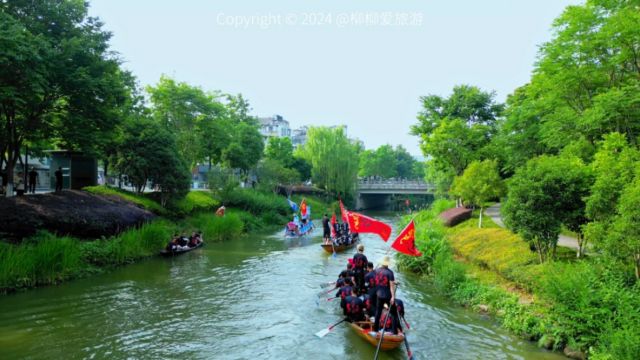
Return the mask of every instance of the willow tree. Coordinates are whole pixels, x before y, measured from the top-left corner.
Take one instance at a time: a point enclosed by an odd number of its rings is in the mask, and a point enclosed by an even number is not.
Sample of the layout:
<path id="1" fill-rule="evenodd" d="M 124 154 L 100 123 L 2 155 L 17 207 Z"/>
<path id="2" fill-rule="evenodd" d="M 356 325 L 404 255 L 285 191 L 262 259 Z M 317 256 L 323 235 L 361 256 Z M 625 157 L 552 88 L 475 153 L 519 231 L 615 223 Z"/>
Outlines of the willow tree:
<path id="1" fill-rule="evenodd" d="M 312 167 L 312 179 L 316 185 L 335 195 L 342 196 L 346 198 L 353 196 L 355 189 L 359 164 L 360 144 L 347 138 L 343 127 L 330 128 L 328 127 L 311 127 L 307 134 L 308 139 L 306 143 L 299 151 L 299 155 L 311 163 Z"/>

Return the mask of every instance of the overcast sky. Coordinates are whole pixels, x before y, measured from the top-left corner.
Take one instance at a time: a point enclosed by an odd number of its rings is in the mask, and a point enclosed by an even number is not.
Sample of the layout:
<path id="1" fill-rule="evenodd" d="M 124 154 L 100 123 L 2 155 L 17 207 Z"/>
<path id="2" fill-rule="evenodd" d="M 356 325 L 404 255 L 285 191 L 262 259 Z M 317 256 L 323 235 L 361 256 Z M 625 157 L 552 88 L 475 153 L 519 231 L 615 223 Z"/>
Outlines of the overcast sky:
<path id="1" fill-rule="evenodd" d="M 155 84 L 162 74 L 211 90 L 243 94 L 251 103 L 254 116 L 281 114 L 294 128 L 304 125 L 347 125 L 349 135 L 363 140 L 366 148 L 375 148 L 386 143 L 404 145 L 413 155 L 421 155 L 416 137 L 408 134 L 420 108 L 419 97 L 428 94 L 448 95 L 455 84 L 471 84 L 496 93 L 498 101 L 504 101 L 509 93 L 528 81 L 540 45 L 551 38 L 550 24 L 567 5 L 583 3 L 577 0 L 338 0 L 232 0 L 194 0 L 172 1 L 146 0 L 91 0 L 90 15 L 101 17 L 107 30 L 113 31 L 112 46 L 125 61 L 124 66 L 135 74 L 142 85 Z"/>

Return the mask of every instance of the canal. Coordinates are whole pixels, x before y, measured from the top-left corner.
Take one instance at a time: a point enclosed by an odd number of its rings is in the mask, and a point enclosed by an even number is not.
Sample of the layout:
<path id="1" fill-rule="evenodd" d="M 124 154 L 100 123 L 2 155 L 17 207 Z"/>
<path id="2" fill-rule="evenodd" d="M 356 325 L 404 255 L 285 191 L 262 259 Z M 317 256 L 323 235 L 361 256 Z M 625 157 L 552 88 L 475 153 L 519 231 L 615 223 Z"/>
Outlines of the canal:
<path id="1" fill-rule="evenodd" d="M 223 243 L 209 243 L 203 248 L 173 259 L 153 258 L 103 274 L 63 284 L 0 297 L 0 359 L 340 359 L 373 359 L 375 349 L 342 324 L 321 340 L 314 333 L 341 319 L 338 302 L 322 300 L 317 301 L 321 283 L 334 280 L 352 253 L 340 254 L 335 258 L 321 250 L 321 229 L 312 236 L 301 239 L 284 239 L 280 234 L 254 235 Z M 533 344 L 508 334 L 493 319 L 458 307 L 436 293 L 429 284 L 410 274 L 398 272 L 391 264 L 400 283 L 397 297 L 406 301 L 406 317 L 412 328 L 407 335 L 416 359 L 564 359 L 559 355 L 539 349 Z M 365 254 L 377 264 L 386 253 L 389 245 L 374 236 L 364 235 Z M 405 350 L 401 348 L 385 354 L 380 359 L 406 359 Z M 383 220 L 395 222 L 391 214 Z"/>

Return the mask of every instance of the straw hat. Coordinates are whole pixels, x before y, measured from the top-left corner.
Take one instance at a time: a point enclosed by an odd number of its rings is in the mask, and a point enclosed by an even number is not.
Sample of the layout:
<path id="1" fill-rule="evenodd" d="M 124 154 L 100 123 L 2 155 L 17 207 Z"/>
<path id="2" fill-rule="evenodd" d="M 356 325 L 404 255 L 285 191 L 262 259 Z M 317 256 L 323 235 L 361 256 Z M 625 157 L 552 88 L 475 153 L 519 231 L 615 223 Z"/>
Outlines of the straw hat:
<path id="1" fill-rule="evenodd" d="M 383 266 L 389 266 L 390 264 L 390 257 L 388 256 L 384 256 L 382 261 L 381 264 Z"/>
<path id="2" fill-rule="evenodd" d="M 357 246 L 357 250 L 360 251 L 364 251 L 364 246 L 363 244 L 360 244 Z"/>

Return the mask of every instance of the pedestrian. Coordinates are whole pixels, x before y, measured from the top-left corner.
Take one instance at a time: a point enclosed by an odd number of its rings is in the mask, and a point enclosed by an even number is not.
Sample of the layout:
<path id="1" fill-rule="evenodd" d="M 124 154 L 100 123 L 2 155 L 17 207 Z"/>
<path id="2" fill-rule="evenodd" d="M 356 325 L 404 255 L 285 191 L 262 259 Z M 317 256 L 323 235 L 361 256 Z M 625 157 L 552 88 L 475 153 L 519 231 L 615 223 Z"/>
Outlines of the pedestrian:
<path id="1" fill-rule="evenodd" d="M 226 206 L 222 205 L 216 210 L 215 215 L 219 217 L 224 217 L 226 208 L 224 207 Z"/>
<path id="2" fill-rule="evenodd" d="M 35 191 L 38 177 L 39 177 L 38 173 L 33 166 L 31 169 L 28 174 L 29 183 L 28 186 L 28 192 L 34 194 L 35 194 Z"/>
<path id="3" fill-rule="evenodd" d="M 376 276 L 375 279 L 377 288 L 376 293 L 376 310 L 374 330 L 378 332 L 382 313 L 385 303 L 390 307 L 394 304 L 395 297 L 396 285 L 393 271 L 389 269 L 390 260 L 389 256 L 385 256 L 382 261 L 381 266 L 376 272 Z"/>
<path id="4" fill-rule="evenodd" d="M 364 279 L 368 262 L 367 258 L 364 254 L 364 244 L 358 244 L 357 249 L 357 253 L 353 257 L 354 269 L 354 273 L 355 283 L 358 294 L 362 294 L 365 290 L 364 283 Z"/>
<path id="5" fill-rule="evenodd" d="M 330 242 L 330 238 L 331 234 L 329 221 L 330 221 L 326 212 L 323 216 L 322 220 L 323 230 L 323 236 L 324 244 L 329 244 Z"/>
<path id="6" fill-rule="evenodd" d="M 56 170 L 54 174 L 55 176 L 55 191 L 58 192 L 62 191 L 63 185 L 63 178 L 62 167 L 59 167 L 58 170 Z"/>

